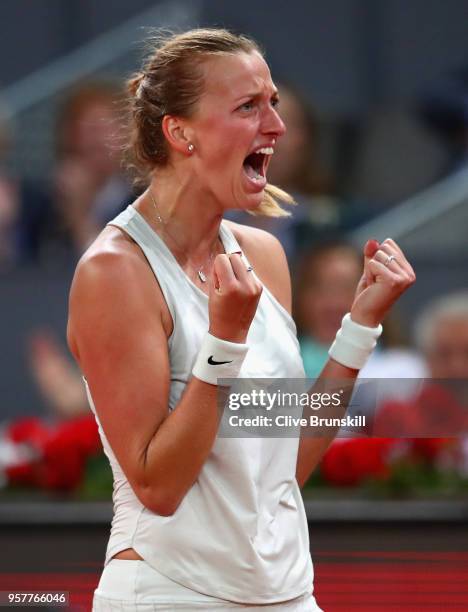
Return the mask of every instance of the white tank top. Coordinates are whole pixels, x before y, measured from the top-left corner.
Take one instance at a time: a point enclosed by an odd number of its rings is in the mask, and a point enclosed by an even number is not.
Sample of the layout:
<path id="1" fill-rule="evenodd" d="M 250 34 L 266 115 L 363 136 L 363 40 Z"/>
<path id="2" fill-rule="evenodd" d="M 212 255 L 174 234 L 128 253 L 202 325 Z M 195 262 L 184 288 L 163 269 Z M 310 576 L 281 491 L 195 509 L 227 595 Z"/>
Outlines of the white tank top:
<path id="1" fill-rule="evenodd" d="M 309 549 L 308 527 L 303 502 L 295 476 L 299 438 L 217 438 L 197 479 L 172 516 L 160 516 L 145 508 L 138 500 L 127 480 L 101 428 L 91 396 L 87 387 L 89 402 L 97 420 L 104 449 L 113 470 L 114 482 L 113 498 L 114 513 L 105 564 L 120 550 L 132 547 L 151 566 L 165 576 L 196 592 L 239 603 L 263 604 L 281 602 L 312 592 L 313 570 Z M 208 329 L 208 297 L 189 279 L 165 244 L 133 206 L 129 207 L 109 223 L 123 229 L 142 249 L 158 281 L 173 320 L 173 331 L 168 343 L 171 373 L 169 410 L 174 409 L 187 383 L 204 335 Z M 241 378 L 305 378 L 295 327 L 290 316 L 265 286 L 247 340 L 250 348 L 240 373 Z M 220 237 L 226 253 L 242 251 L 230 230 L 223 221 L 220 227 Z"/>

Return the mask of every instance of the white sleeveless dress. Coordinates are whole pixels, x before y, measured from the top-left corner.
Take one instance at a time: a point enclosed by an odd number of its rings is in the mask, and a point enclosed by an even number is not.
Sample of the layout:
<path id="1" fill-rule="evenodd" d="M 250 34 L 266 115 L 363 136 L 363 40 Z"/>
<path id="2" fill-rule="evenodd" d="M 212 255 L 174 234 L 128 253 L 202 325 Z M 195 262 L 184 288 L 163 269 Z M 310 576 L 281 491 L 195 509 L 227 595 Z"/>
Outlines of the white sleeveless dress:
<path id="1" fill-rule="evenodd" d="M 101 583 L 95 593 L 94 610 L 109 610 L 109 589 L 104 588 L 103 581 L 110 567 L 114 568 L 110 584 L 126 583 L 117 575 L 152 574 L 153 585 L 134 591 L 139 608 L 122 606 L 114 609 L 139 609 L 145 602 L 159 610 L 186 609 L 250 609 L 249 605 L 263 605 L 262 610 L 320 610 L 311 594 L 313 587 L 313 569 L 309 548 L 308 528 L 303 502 L 295 476 L 298 446 L 298 438 L 217 438 L 198 478 L 172 516 L 159 516 L 144 507 L 133 492 L 107 440 L 98 419 L 89 388 L 86 384 L 90 406 L 96 416 L 104 449 L 112 468 L 114 479 L 114 514 Z M 156 277 L 173 320 L 173 331 L 168 343 L 171 372 L 169 410 L 174 409 L 188 381 L 203 338 L 208 329 L 208 297 L 189 279 L 165 244 L 132 205 L 109 223 L 122 229 L 139 245 Z M 265 286 L 248 337 L 249 351 L 240 373 L 241 378 L 305 378 L 294 321 Z M 226 253 L 242 251 L 226 223 L 221 222 L 220 237 Z M 113 555 L 127 548 L 134 548 L 145 562 L 112 560 Z M 187 608 L 178 608 L 188 600 L 192 601 Z M 123 601 L 120 594 L 114 601 Z"/>

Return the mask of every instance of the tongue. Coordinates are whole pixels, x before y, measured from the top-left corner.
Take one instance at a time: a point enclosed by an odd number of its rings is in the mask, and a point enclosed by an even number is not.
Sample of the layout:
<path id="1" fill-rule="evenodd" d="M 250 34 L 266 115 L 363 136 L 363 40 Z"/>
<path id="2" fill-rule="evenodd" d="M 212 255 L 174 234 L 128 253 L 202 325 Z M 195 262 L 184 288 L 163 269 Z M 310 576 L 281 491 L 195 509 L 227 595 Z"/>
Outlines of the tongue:
<path id="1" fill-rule="evenodd" d="M 259 175 L 255 169 L 249 164 L 248 163 L 244 163 L 244 166 L 243 166 L 246 173 L 249 177 L 250 178 L 254 179 L 259 177 Z"/>

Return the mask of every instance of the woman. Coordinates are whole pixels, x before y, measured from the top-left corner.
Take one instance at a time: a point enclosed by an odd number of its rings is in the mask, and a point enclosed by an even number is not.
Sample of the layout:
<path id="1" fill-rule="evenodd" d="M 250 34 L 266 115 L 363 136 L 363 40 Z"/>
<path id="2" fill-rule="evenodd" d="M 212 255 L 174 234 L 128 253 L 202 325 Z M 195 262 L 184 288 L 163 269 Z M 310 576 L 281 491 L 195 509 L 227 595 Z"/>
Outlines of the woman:
<path id="1" fill-rule="evenodd" d="M 148 173 L 148 189 L 104 230 L 80 260 L 71 289 L 68 343 L 87 380 L 90 403 L 100 424 L 102 440 L 114 472 L 114 516 L 105 567 L 94 601 L 94 610 L 114 609 L 203 610 L 248 609 L 261 603 L 265 610 L 319 610 L 311 593 L 313 577 L 306 518 L 299 490 L 312 472 L 330 439 L 225 439 L 218 437 L 217 378 L 250 377 L 304 377 L 291 311 L 290 279 L 284 254 L 277 241 L 265 232 L 221 221 L 225 209 L 254 209 L 264 215 L 285 215 L 273 196 L 288 197 L 265 182 L 268 160 L 285 128 L 277 112 L 277 94 L 267 66 L 255 42 L 222 30 L 195 30 L 160 41 L 142 72 L 130 82 L 133 127 L 131 144 L 137 165 Z M 377 251 L 374 243 L 367 244 L 365 269 L 343 337 L 336 345 L 322 377 L 352 379 L 375 342 L 381 319 L 400 293 L 415 279 L 412 271 L 398 247 L 388 239 Z"/>
<path id="2" fill-rule="evenodd" d="M 121 88 L 110 82 L 96 80 L 77 84 L 67 94 L 61 108 L 57 124 L 57 156 L 54 178 L 55 211 L 57 228 L 56 235 L 57 246 L 61 243 L 72 254 L 80 254 L 87 248 L 107 222 L 124 209 L 134 199 L 131 186 L 122 172 L 121 150 L 111 144 L 119 138 L 119 124 L 118 103 L 123 98 Z"/>

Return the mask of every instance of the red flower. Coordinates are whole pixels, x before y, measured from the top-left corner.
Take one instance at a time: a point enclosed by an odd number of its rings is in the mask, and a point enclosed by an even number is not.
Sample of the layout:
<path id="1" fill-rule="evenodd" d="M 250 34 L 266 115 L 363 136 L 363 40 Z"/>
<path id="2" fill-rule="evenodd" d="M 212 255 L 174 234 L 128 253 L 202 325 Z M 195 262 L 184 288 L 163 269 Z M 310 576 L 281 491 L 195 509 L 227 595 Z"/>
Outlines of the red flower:
<path id="1" fill-rule="evenodd" d="M 415 408 L 419 413 L 422 424 L 422 428 L 418 433 L 423 436 L 428 437 L 438 437 L 457 436 L 462 432 L 467 430 L 468 422 L 467 416 L 468 412 L 467 408 L 460 405 L 457 400 L 452 390 L 440 383 L 432 383 L 425 386 L 418 397 L 415 403 Z"/>
<path id="2" fill-rule="evenodd" d="M 10 440 L 17 443 L 26 443 L 38 449 L 42 449 L 50 435 L 51 428 L 43 423 L 38 417 L 27 417 L 26 418 L 22 418 L 8 426 L 6 433 Z"/>
<path id="3" fill-rule="evenodd" d="M 430 463 L 434 463 L 435 459 L 440 455 L 441 451 L 450 446 L 453 441 L 453 438 L 416 438 L 411 441 L 411 454 L 417 458 L 421 458 Z"/>
<path id="4" fill-rule="evenodd" d="M 72 420 L 66 421 L 59 426 L 55 435 L 68 441 L 69 444 L 75 446 L 86 456 L 98 453 L 102 448 L 97 426 L 96 421 L 93 415 L 85 415 L 87 416 L 78 417 Z"/>
<path id="5" fill-rule="evenodd" d="M 44 450 L 44 455 L 39 467 L 38 484 L 41 488 L 52 489 L 71 490 L 77 487 L 80 483 L 83 476 L 85 465 L 85 456 L 77 445 L 70 443 L 66 436 L 56 435 L 48 441 Z"/>
<path id="6" fill-rule="evenodd" d="M 38 480 L 38 462 L 28 462 L 5 467 L 5 474 L 10 484 L 22 486 L 37 486 Z"/>
<path id="7" fill-rule="evenodd" d="M 390 439 L 377 438 L 367 439 L 351 438 L 353 439 L 338 439 L 328 449 L 321 462 L 321 473 L 329 483 L 338 485 L 351 486 L 359 484 L 370 477 L 385 478 L 389 475 L 388 455 L 394 441 Z"/>
<path id="8" fill-rule="evenodd" d="M 406 402 L 390 401 L 383 405 L 376 416 L 373 434 L 377 436 L 388 435 L 395 437 L 411 437 L 437 438 L 454 437 L 468 430 L 468 409 L 460 405 L 453 393 L 450 389 L 440 383 L 429 383 L 424 386 L 418 396 Z"/>
<path id="9" fill-rule="evenodd" d="M 50 489 L 70 490 L 76 488 L 81 482 L 84 473 L 87 457 L 98 453 L 102 448 L 94 416 L 84 416 L 65 422 L 59 426 L 46 443 L 40 473 L 40 486 Z"/>
<path id="10" fill-rule="evenodd" d="M 51 426 L 46 426 L 37 418 L 22 419 L 9 427 L 8 436 L 13 442 L 30 445 L 38 451 L 38 456 L 31 461 L 9 467 L 6 472 L 10 483 L 25 485 L 33 485 L 48 489 L 72 490 L 80 484 L 83 477 L 87 458 L 100 452 L 102 448 L 96 422 L 93 415 L 89 415 Z"/>
<path id="11" fill-rule="evenodd" d="M 417 436 L 423 426 L 421 413 L 416 406 L 408 402 L 396 401 L 387 401 L 379 410 L 375 418 L 373 431 L 373 435 L 377 436 L 388 436 L 402 438 Z"/>

